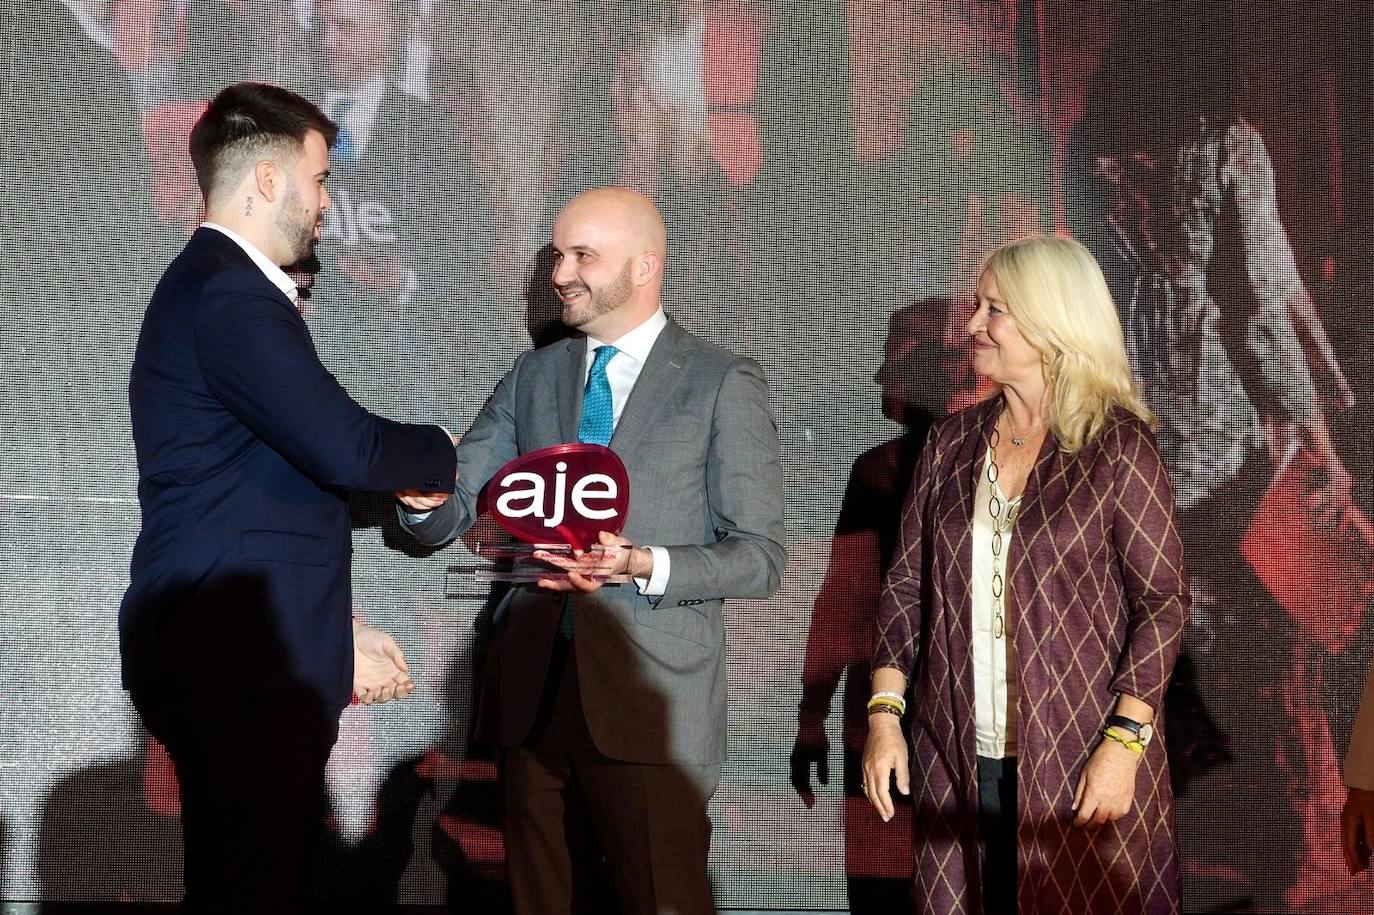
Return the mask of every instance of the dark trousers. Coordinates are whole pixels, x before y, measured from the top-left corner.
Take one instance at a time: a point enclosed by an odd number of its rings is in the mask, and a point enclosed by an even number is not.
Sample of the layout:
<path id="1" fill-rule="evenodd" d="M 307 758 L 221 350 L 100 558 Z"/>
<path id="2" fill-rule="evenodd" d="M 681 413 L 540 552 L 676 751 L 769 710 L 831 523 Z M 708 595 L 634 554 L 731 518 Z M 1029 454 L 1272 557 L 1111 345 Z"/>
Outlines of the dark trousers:
<path id="1" fill-rule="evenodd" d="M 240 695 L 173 696 L 137 694 L 131 696 L 150 733 L 167 748 L 178 777 L 185 858 L 183 913 L 292 913 L 304 910 L 308 870 L 319 849 L 326 800 L 324 770 L 338 731 L 339 710 L 316 702 Z"/>
<path id="2" fill-rule="evenodd" d="M 587 730 L 571 645 L 560 640 L 548 677 L 544 713 L 532 739 L 524 746 L 504 749 L 500 758 L 506 846 L 514 908 L 517 915 L 556 915 L 607 911 L 601 899 L 602 874 L 608 871 L 623 915 L 715 913 L 707 870 L 711 825 L 705 807 L 719 780 L 720 765 L 694 766 L 640 764 L 612 759 L 598 752 Z"/>
<path id="3" fill-rule="evenodd" d="M 991 759 L 979 756 L 978 760 L 979 792 L 979 837 L 983 852 L 982 881 L 985 915 L 1014 915 L 1017 911 L 1017 858 L 1016 837 L 1017 805 L 1016 758 Z"/>

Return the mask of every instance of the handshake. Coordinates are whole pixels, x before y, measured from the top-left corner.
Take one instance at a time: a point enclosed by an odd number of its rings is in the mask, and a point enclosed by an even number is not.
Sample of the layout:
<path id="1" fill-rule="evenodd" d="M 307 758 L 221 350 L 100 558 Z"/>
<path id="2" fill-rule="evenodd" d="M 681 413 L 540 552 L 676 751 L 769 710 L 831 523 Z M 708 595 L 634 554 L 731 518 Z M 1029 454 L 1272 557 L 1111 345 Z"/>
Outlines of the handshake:
<path id="1" fill-rule="evenodd" d="M 406 489 L 394 493 L 395 499 L 413 513 L 425 513 L 438 508 L 446 502 L 451 495 L 447 493 L 439 493 L 425 492 L 415 489 Z M 456 447 L 460 440 L 459 436 L 447 433 Z"/>
<path id="2" fill-rule="evenodd" d="M 396 500 L 408 510 L 417 514 L 432 511 L 443 505 L 449 499 L 450 494 L 441 492 L 435 493 L 423 492 L 419 490 L 409 489 L 400 491 L 394 493 Z"/>

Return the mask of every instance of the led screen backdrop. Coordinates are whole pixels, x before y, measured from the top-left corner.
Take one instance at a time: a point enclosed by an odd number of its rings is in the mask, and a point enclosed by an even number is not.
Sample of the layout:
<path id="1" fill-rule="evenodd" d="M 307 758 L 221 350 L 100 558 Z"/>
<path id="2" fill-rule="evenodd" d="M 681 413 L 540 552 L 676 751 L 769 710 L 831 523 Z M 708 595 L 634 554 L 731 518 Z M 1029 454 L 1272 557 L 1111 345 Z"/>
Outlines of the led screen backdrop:
<path id="1" fill-rule="evenodd" d="M 163 899 L 180 891 L 176 798 L 167 757 L 146 736 L 118 684 L 115 619 L 138 517 L 125 391 L 133 344 L 151 283 L 200 218 L 186 135 L 209 95 L 239 78 L 278 82 L 312 97 L 347 129 L 331 183 L 334 200 L 306 318 L 323 359 L 361 403 L 388 416 L 464 429 L 517 353 L 560 334 L 543 248 L 557 207 L 578 190 L 619 181 L 656 197 L 670 225 L 668 303 L 678 322 L 765 365 L 781 427 L 791 560 L 780 594 L 729 606 L 730 756 L 714 803 L 713 879 L 722 908 L 893 910 L 883 899 L 909 874 L 909 812 L 884 827 L 856 791 L 873 605 L 907 478 L 929 419 L 981 396 L 961 343 L 978 262 L 997 243 L 1034 230 L 1075 233 L 1103 260 L 1175 484 L 1193 577 L 1194 611 L 1167 710 L 1188 910 L 1345 913 L 1371 889 L 1344 876 L 1336 849 L 1340 759 L 1371 650 L 1369 547 L 1358 524 L 1322 528 L 1323 502 L 1357 522 L 1370 507 L 1368 314 L 1374 181 L 1373 25 L 1366 3 L 1043 0 L 473 0 L 17 0 L 0 21 L 0 449 L 0 899 Z M 347 711 L 329 774 L 334 813 L 319 892 L 351 900 L 498 902 L 503 866 L 489 755 L 469 742 L 474 683 L 490 628 L 489 595 L 472 587 L 446 591 L 445 567 L 467 558 L 461 546 L 430 554 L 401 535 L 385 496 L 354 498 L 357 613 L 399 637 L 420 687 L 405 703 Z"/>

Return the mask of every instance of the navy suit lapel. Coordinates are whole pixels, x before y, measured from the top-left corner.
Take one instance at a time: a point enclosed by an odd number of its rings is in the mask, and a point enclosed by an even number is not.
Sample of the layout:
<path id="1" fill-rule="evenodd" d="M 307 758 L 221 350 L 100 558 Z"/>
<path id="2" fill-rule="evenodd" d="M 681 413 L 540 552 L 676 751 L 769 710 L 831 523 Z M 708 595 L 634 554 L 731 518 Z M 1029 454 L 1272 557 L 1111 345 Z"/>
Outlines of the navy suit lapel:
<path id="1" fill-rule="evenodd" d="M 560 441 L 564 443 L 577 443 L 586 371 L 585 363 L 587 342 L 584 336 L 562 342 L 564 349 L 557 371 L 556 386 L 557 394 Z"/>
<path id="2" fill-rule="evenodd" d="M 632 390 L 611 439 L 611 447 L 621 455 L 629 454 L 648 431 L 663 420 L 661 413 L 663 404 L 669 402 L 677 387 L 682 383 L 688 358 L 687 345 L 691 339 L 680 327 L 670 320 L 658 337 Z"/>

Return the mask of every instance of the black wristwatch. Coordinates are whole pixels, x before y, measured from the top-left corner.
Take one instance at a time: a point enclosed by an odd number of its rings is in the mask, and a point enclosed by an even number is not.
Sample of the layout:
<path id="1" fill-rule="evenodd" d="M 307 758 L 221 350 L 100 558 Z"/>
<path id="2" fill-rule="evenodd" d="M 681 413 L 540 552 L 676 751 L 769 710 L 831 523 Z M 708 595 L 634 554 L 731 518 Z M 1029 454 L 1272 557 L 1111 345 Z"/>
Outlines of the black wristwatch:
<path id="1" fill-rule="evenodd" d="M 1130 732 L 1143 747 L 1147 747 L 1154 736 L 1154 726 L 1148 722 L 1143 724 L 1127 717 L 1113 714 L 1107 717 L 1105 724 L 1107 728 L 1115 727 Z"/>

